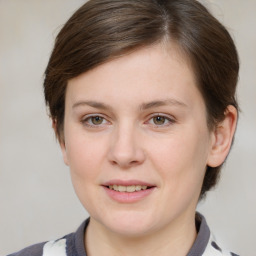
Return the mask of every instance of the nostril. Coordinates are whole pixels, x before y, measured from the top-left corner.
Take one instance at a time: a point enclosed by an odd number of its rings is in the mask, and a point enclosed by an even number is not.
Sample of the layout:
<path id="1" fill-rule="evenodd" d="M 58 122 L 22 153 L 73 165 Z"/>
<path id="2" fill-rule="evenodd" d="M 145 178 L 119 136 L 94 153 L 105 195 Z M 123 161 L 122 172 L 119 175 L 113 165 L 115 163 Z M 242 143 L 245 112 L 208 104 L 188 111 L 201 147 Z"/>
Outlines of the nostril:
<path id="1" fill-rule="evenodd" d="M 118 164 L 115 160 L 111 160 L 113 161 L 110 161 L 112 165 L 118 165 Z"/>
<path id="2" fill-rule="evenodd" d="M 123 146 L 122 148 L 119 144 L 118 148 L 117 146 L 112 148 L 109 150 L 108 159 L 113 166 L 119 165 L 121 168 L 127 168 L 136 166 L 143 163 L 145 159 L 145 156 L 141 149 L 136 147 L 132 148 Z"/>

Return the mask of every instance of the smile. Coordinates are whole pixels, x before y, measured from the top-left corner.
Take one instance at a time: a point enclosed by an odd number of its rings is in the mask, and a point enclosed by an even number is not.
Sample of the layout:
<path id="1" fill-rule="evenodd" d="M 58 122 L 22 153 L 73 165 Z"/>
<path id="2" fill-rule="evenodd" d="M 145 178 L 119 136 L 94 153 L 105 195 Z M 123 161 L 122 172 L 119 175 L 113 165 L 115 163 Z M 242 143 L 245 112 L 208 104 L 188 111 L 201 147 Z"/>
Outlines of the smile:
<path id="1" fill-rule="evenodd" d="M 131 193 L 137 191 L 145 190 L 149 188 L 150 188 L 150 187 L 143 185 L 131 185 L 127 186 L 119 185 L 111 185 L 107 187 L 109 188 L 109 189 L 121 192 L 126 192 Z"/>
<path id="2" fill-rule="evenodd" d="M 115 201 L 119 203 L 133 203 L 138 202 L 145 199 L 151 195 L 151 194 L 155 192 L 157 187 L 153 184 L 152 184 L 137 180 L 112 180 L 102 184 L 102 186 L 110 199 Z"/>

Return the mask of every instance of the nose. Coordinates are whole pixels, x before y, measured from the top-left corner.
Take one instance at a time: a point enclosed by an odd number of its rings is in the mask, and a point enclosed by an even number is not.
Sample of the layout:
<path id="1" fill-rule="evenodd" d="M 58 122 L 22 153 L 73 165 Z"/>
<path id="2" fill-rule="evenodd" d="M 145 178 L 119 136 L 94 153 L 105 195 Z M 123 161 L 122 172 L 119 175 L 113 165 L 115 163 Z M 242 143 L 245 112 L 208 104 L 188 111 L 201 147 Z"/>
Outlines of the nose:
<path id="1" fill-rule="evenodd" d="M 140 137 L 136 128 L 129 126 L 131 127 L 125 126 L 127 127 L 120 127 L 113 132 L 113 136 L 110 136 L 112 140 L 110 144 L 111 145 L 109 150 L 108 157 L 112 165 L 116 165 L 123 169 L 128 169 L 135 166 L 142 164 L 145 160 L 145 153 L 142 147 L 141 140 L 137 139 Z"/>

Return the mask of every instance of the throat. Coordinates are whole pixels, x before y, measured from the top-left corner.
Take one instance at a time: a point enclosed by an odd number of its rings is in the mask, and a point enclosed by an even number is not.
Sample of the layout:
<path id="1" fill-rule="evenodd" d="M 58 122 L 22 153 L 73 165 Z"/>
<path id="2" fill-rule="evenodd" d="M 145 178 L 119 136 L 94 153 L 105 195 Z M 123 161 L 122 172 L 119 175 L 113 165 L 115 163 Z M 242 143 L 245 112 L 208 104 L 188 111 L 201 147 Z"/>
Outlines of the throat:
<path id="1" fill-rule="evenodd" d="M 193 228 L 185 232 L 173 232 L 167 229 L 156 230 L 156 231 L 146 234 L 138 236 L 129 236 L 121 234 L 118 234 L 108 229 L 104 226 L 92 219 L 91 220 L 86 230 L 85 237 L 85 245 L 87 256 L 120 256 L 118 255 L 127 256 L 144 256 L 153 255 L 170 256 L 168 255 L 182 256 L 187 255 L 195 240 L 197 234 L 195 225 L 193 225 Z"/>

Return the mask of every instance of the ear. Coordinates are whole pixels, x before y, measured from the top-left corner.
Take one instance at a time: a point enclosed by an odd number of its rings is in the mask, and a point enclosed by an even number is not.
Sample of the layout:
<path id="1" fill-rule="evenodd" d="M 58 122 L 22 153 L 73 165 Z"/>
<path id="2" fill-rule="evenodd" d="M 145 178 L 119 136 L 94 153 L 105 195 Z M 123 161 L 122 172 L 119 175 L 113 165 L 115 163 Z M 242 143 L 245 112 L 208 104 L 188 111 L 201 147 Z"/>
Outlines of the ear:
<path id="1" fill-rule="evenodd" d="M 63 160 L 66 165 L 69 165 L 68 162 L 67 154 L 66 149 L 64 138 L 64 134 L 59 134 L 59 132 L 57 130 L 57 121 L 54 119 L 52 119 L 52 127 L 54 130 L 56 137 L 57 138 L 60 145 L 61 150 L 62 152 Z"/>
<path id="2" fill-rule="evenodd" d="M 212 142 L 207 164 L 208 166 L 212 167 L 216 167 L 221 165 L 225 160 L 230 150 L 234 134 L 236 129 L 237 119 L 237 110 L 234 106 L 230 105 L 226 109 L 225 113 L 225 117 L 223 121 L 217 124 L 217 125 L 212 133 Z"/>

